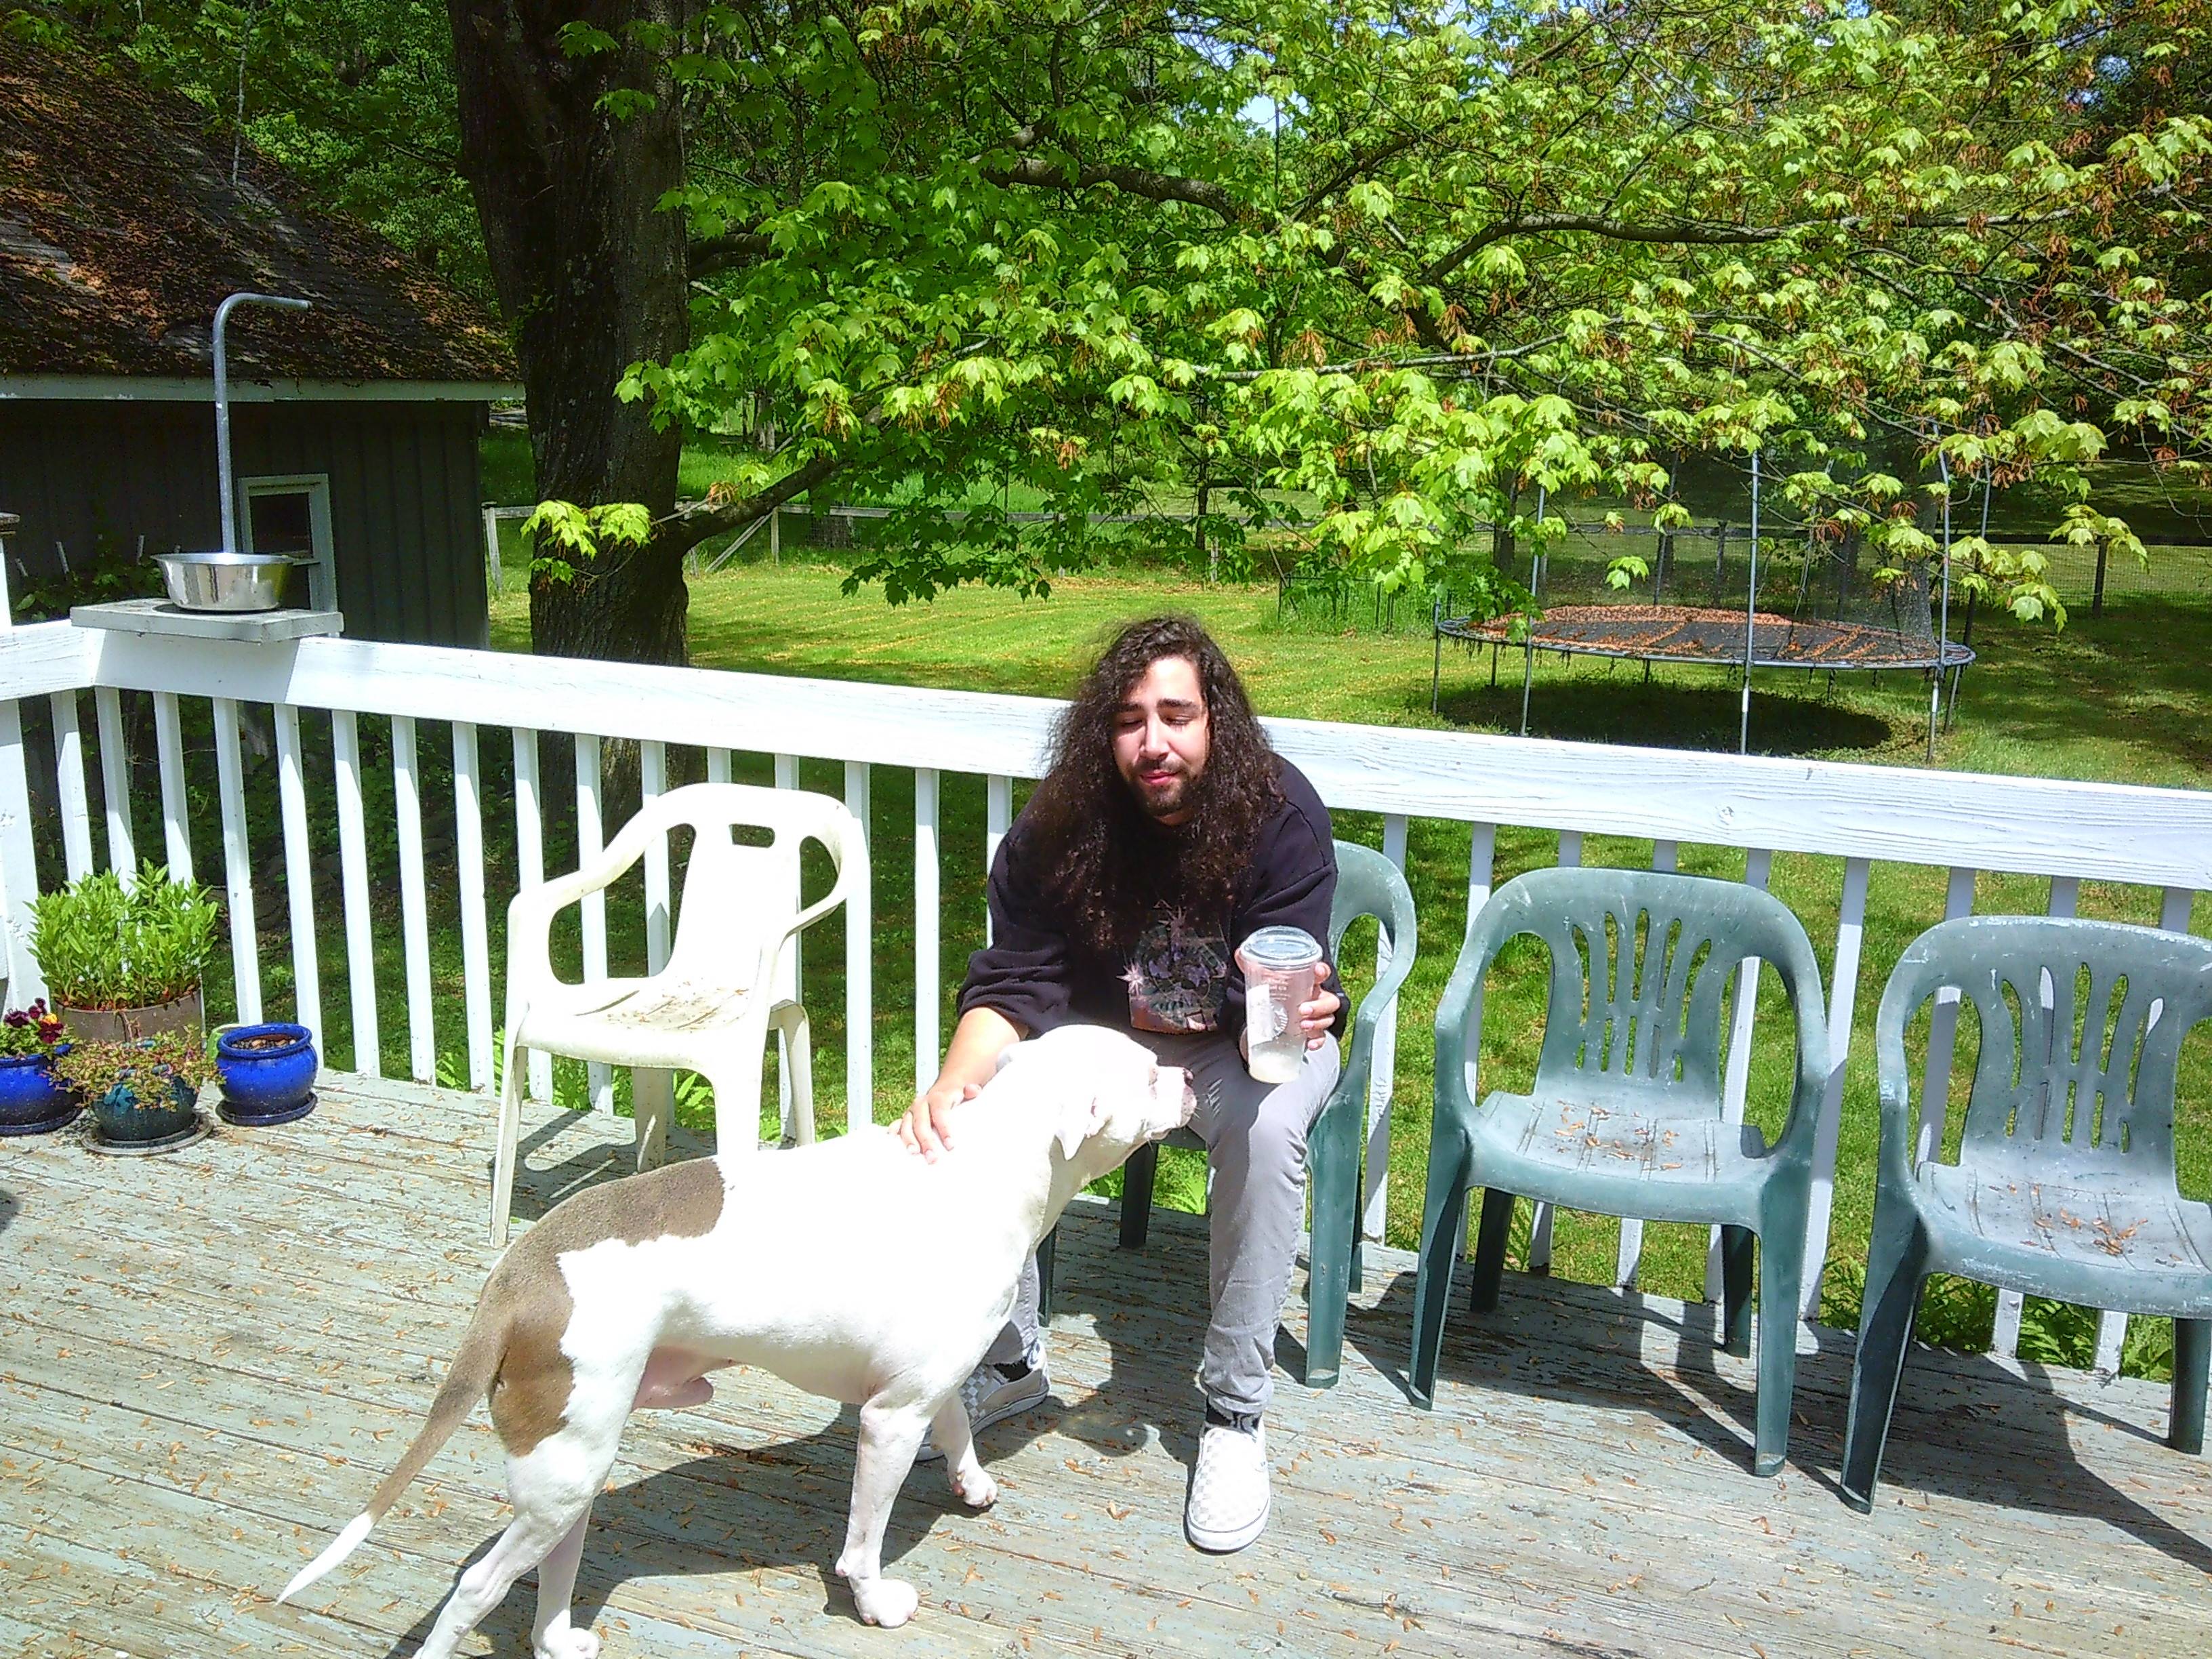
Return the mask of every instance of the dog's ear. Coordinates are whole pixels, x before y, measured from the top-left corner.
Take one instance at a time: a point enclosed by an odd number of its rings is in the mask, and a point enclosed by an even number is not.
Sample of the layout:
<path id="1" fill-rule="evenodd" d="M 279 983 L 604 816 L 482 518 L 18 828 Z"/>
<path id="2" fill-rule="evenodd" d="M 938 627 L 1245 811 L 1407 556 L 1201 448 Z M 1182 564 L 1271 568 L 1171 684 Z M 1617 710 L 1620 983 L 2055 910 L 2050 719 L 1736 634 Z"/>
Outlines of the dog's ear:
<path id="1" fill-rule="evenodd" d="M 1106 1115 L 1105 1102 L 1094 1082 L 1078 1082 L 1060 1101 L 1059 1122 L 1054 1137 L 1064 1158 L 1074 1158 L 1084 1143 L 1103 1123 Z"/>

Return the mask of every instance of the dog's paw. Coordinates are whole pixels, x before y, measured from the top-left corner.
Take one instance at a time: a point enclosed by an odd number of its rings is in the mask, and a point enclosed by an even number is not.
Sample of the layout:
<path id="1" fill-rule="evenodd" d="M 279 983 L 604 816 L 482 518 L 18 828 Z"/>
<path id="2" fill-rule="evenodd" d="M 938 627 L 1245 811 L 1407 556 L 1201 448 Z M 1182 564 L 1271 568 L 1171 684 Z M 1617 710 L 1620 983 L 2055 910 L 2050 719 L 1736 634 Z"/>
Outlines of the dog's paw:
<path id="1" fill-rule="evenodd" d="M 911 1620 L 918 1607 L 918 1592 L 910 1585 L 901 1581 L 877 1578 L 855 1582 L 852 1584 L 859 1613 L 865 1622 L 886 1628 L 896 1628 Z"/>
<path id="2" fill-rule="evenodd" d="M 550 1630 L 533 1644 L 534 1659 L 597 1659 L 601 1649 L 600 1638 L 592 1631 L 563 1625 L 558 1628 Z"/>
<path id="3" fill-rule="evenodd" d="M 950 1477 L 952 1488 L 966 1505 L 972 1510 L 980 1510 L 992 1507 L 999 1495 L 998 1486 L 988 1472 L 978 1467 L 966 1472 L 954 1471 Z"/>

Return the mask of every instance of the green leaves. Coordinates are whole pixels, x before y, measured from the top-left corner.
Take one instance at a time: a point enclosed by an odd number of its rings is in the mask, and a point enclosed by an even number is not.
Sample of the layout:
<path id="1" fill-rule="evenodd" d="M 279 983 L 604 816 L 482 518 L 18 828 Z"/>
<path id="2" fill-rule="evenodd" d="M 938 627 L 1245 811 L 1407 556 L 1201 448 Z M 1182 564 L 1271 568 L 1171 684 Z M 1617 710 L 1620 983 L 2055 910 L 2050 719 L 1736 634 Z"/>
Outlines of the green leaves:
<path id="1" fill-rule="evenodd" d="M 565 584 L 578 580 L 580 567 L 598 558 L 606 546 L 640 548 L 650 538 L 652 525 L 649 511 L 640 503 L 613 503 L 587 507 L 561 501 L 544 501 L 523 522 L 519 534 L 529 553 L 532 580 Z"/>
<path id="2" fill-rule="evenodd" d="M 94 873 L 32 901 L 31 949 L 55 1003 L 94 1009 L 152 1006 L 172 1000 L 195 989 L 213 952 L 218 908 L 207 891 L 190 883 L 171 880 L 164 866 L 143 864 L 129 891 L 114 871 Z"/>

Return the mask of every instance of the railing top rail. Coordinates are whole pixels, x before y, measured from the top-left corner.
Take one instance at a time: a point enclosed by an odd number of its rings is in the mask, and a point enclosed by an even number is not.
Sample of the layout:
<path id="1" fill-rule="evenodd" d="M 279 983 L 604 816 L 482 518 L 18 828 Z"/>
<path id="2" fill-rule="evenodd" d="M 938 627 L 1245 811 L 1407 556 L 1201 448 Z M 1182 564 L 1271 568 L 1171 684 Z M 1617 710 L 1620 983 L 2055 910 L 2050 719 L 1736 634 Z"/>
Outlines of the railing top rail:
<path id="1" fill-rule="evenodd" d="M 1657 839 L 2187 888 L 2212 889 L 2212 793 L 1540 740 L 1282 719 L 1265 722 L 1279 748 L 1307 772 L 1330 806 Z M 129 635 L 50 623 L 0 633 L 0 692 L 20 697 L 96 685 L 486 724 L 965 772 L 1035 777 L 1042 771 L 1058 700 L 328 639 L 252 645 Z"/>

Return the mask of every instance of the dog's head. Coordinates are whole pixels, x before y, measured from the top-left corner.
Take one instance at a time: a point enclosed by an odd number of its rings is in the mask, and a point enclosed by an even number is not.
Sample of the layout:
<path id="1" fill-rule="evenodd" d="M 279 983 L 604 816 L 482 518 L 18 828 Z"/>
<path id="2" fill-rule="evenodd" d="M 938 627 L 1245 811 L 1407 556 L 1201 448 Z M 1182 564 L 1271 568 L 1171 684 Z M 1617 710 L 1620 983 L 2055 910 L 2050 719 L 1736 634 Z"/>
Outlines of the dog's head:
<path id="1" fill-rule="evenodd" d="M 1062 1156 L 1085 1167 L 1087 1180 L 1118 1166 L 1139 1146 L 1188 1122 L 1196 1103 L 1188 1073 L 1182 1068 L 1160 1065 L 1149 1049 L 1127 1035 L 1103 1027 L 1072 1025 L 1054 1030 L 1020 1047 L 1012 1059 L 1045 1083 L 1041 1093 L 1057 1116 L 1053 1134 Z"/>

